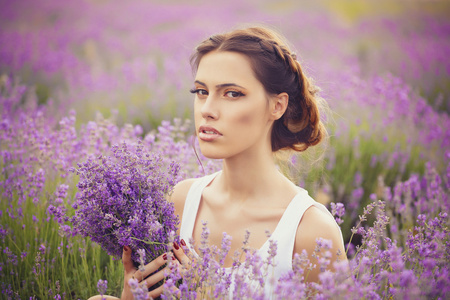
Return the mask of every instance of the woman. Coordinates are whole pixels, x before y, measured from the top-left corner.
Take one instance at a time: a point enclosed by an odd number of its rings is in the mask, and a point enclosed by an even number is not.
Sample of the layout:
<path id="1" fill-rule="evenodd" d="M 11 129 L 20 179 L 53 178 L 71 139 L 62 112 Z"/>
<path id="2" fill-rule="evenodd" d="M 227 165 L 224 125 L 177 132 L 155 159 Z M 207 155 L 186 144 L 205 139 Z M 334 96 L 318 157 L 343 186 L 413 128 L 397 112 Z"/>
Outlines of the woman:
<path id="1" fill-rule="evenodd" d="M 266 229 L 273 233 L 270 238 L 275 240 L 278 246 L 277 263 L 273 271 L 276 278 L 291 269 L 293 255 L 306 250 L 313 262 L 312 254 L 316 245 L 316 239 L 320 237 L 332 241 L 332 253 L 342 253 L 339 257 L 333 254 L 332 261 L 346 259 L 341 232 L 330 213 L 308 196 L 306 191 L 298 187 L 279 172 L 274 161 L 274 152 L 287 149 L 302 151 L 321 142 L 326 132 L 320 119 L 315 88 L 303 73 L 299 63 L 279 35 L 269 29 L 254 27 L 215 35 L 204 41 L 198 46 L 191 62 L 196 73 L 194 90 L 190 91 L 195 94 L 194 110 L 195 118 L 195 128 L 201 151 L 208 158 L 223 159 L 223 171 L 198 179 L 189 179 L 176 184 L 172 197 L 177 212 L 181 217 L 180 237 L 183 247 L 192 236 L 196 242 L 200 240 L 203 221 L 207 221 L 210 232 L 209 244 L 220 246 L 223 231 L 232 236 L 230 254 L 241 248 L 247 228 L 251 233 L 249 246 L 258 250 L 264 256 L 268 247 Z M 144 273 L 136 270 L 131 262 L 131 250 L 125 246 L 123 257 L 126 283 L 132 277 L 140 279 L 144 278 L 166 263 L 167 256 L 163 255 L 147 265 Z M 182 263 L 189 259 L 180 245 L 174 244 L 173 254 Z M 145 279 L 150 287 L 165 277 L 161 271 Z M 308 280 L 317 281 L 319 272 L 317 267 L 308 275 Z M 125 284 L 122 299 L 132 299 L 129 286 Z M 161 286 L 149 293 L 153 298 L 163 291 Z M 232 257 L 225 258 L 224 267 L 232 266 Z M 195 254 L 198 250 L 197 245 L 186 245 Z"/>

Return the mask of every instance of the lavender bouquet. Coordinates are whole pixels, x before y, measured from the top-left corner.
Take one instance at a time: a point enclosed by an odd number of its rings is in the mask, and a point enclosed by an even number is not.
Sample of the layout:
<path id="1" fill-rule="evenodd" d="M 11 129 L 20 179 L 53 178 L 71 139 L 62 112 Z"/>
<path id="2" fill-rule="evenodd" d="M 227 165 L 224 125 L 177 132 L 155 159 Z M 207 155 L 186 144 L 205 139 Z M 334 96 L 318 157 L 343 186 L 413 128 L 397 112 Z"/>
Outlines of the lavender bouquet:
<path id="1" fill-rule="evenodd" d="M 90 238 L 101 246 L 108 254 L 118 258 L 121 257 L 123 246 L 128 245 L 133 251 L 132 258 L 136 265 L 142 264 L 143 253 L 142 248 L 145 252 L 145 263 L 152 260 L 166 251 L 170 233 L 176 231 L 179 221 L 175 213 L 173 204 L 165 199 L 179 179 L 179 167 L 178 163 L 165 161 L 160 154 L 144 152 L 143 145 L 139 142 L 135 145 L 124 143 L 120 146 L 112 146 L 112 156 L 92 157 L 83 163 L 78 164 L 78 168 L 74 170 L 80 177 L 76 202 L 74 203 L 75 213 L 71 220 L 75 233 Z"/>

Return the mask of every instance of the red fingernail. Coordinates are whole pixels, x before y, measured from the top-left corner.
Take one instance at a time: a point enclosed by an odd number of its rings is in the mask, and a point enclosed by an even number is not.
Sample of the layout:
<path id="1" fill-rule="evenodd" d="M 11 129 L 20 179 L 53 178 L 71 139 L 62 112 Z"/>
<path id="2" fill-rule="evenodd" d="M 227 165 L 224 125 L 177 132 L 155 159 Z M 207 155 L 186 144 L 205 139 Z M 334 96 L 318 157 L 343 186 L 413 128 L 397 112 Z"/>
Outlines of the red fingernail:
<path id="1" fill-rule="evenodd" d="M 167 260 L 167 256 L 166 252 L 163 256 L 163 259 L 166 260 Z"/>
<path id="2" fill-rule="evenodd" d="M 173 256 L 172 255 L 172 260 L 176 260 L 177 259 Z"/>
<path id="3" fill-rule="evenodd" d="M 186 246 L 186 244 L 184 240 L 185 239 L 181 239 L 181 244 L 182 246 Z"/>
<path id="4" fill-rule="evenodd" d="M 179 245 L 176 243 L 178 242 L 174 242 L 173 245 L 176 251 L 177 250 L 179 249 Z"/>

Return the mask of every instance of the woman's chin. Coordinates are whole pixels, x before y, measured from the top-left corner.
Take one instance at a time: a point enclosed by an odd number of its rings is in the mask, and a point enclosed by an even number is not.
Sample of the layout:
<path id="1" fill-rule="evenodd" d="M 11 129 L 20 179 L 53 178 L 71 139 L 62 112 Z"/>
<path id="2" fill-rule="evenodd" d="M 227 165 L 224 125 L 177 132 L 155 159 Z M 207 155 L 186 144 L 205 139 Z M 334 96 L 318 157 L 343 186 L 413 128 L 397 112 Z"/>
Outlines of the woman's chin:
<path id="1" fill-rule="evenodd" d="M 222 151 L 221 151 L 216 147 L 211 147 L 211 145 L 201 145 L 200 143 L 200 150 L 203 156 L 209 159 L 223 159 L 229 156 L 225 153 Z"/>
<path id="2" fill-rule="evenodd" d="M 209 159 L 224 159 L 225 157 L 226 156 L 222 155 L 216 151 L 205 151 L 201 150 L 203 156 Z"/>

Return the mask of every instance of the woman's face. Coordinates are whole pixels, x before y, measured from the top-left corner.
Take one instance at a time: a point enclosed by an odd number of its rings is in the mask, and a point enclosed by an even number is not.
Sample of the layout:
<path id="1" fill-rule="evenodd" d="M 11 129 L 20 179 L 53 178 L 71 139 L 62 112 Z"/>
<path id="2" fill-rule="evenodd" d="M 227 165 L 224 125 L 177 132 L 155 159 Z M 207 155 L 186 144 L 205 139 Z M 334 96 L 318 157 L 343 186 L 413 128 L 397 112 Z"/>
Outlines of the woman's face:
<path id="1" fill-rule="evenodd" d="M 250 155 L 262 147 L 271 147 L 270 140 L 270 132 L 273 121 L 269 113 L 269 106 L 268 98 L 263 86 L 255 77 L 249 59 L 244 55 L 236 52 L 214 51 L 203 56 L 199 64 L 195 81 L 194 94 L 196 92 L 194 110 L 196 131 L 202 153 L 209 158 L 229 158 L 239 154 L 246 153 Z"/>

